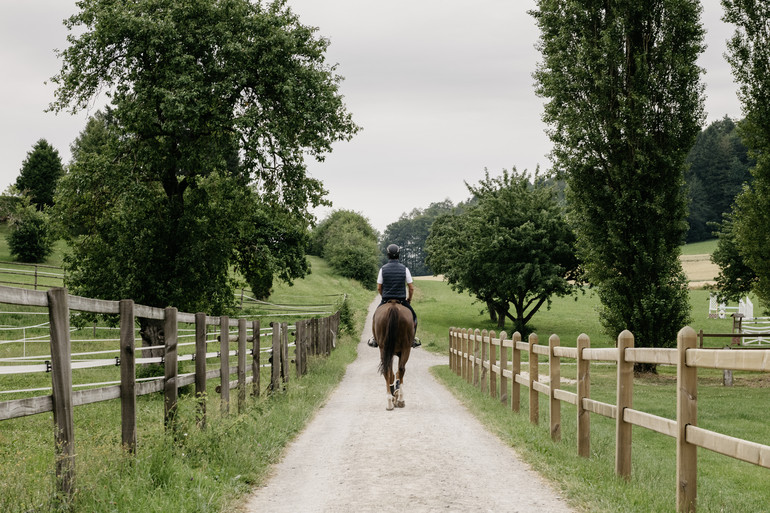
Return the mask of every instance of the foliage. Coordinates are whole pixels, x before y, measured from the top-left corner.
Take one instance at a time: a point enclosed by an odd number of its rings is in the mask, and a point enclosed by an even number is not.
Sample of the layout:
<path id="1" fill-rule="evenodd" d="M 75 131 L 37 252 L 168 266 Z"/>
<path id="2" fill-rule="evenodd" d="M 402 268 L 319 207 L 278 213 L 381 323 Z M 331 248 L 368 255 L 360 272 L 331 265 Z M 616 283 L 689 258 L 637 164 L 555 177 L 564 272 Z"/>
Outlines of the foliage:
<path id="1" fill-rule="evenodd" d="M 342 276 L 357 280 L 367 288 L 371 290 L 375 289 L 378 266 L 377 232 L 363 215 L 352 211 L 344 210 L 335 210 L 314 229 L 311 235 L 310 253 L 324 257 L 332 268 Z"/>
<path id="2" fill-rule="evenodd" d="M 116 4 L 109 0 L 79 1 L 80 12 L 66 20 L 70 46 L 60 53 L 63 67 L 53 81 L 58 85 L 52 111 L 83 109 L 104 90 L 112 101 L 108 110 L 91 121 L 73 147 L 73 163 L 58 196 L 63 203 L 58 212 L 73 250 L 67 265 L 70 284 L 78 294 L 111 299 L 130 297 L 145 304 L 162 307 L 171 304 L 188 311 L 224 312 L 232 306 L 234 281 L 229 276 L 233 265 L 262 296 L 270 291 L 273 275 L 289 281 L 306 273 L 304 232 L 313 220 L 310 209 L 326 202 L 322 183 L 306 175 L 305 155 L 321 159 L 335 141 L 349 139 L 358 129 L 347 112 L 337 88 L 341 79 L 324 60 L 328 42 L 299 21 L 283 0 L 267 3 L 242 0 L 147 1 Z"/>
<path id="3" fill-rule="evenodd" d="M 752 292 L 757 282 L 757 277 L 751 268 L 747 266 L 736 243 L 733 216 L 728 213 L 718 227 L 716 232 L 718 236 L 718 244 L 710 259 L 720 268 L 714 287 L 717 291 L 718 299 L 722 301 L 736 301 Z"/>
<path id="4" fill-rule="evenodd" d="M 730 211 L 732 203 L 744 184 L 750 180 L 749 169 L 753 164 L 739 135 L 736 124 L 728 117 L 714 122 L 698 134 L 694 145 L 687 157 L 688 170 L 685 174 L 685 180 L 688 186 L 689 204 L 687 243 L 713 238 L 713 229 L 710 224 L 722 220 L 722 215 Z"/>
<path id="5" fill-rule="evenodd" d="M 426 244 L 428 263 L 436 273 L 441 273 L 454 289 L 460 292 L 467 291 L 481 301 L 493 306 L 502 327 L 506 316 L 514 322 L 514 329 L 524 334 L 528 333 L 526 325 L 542 305 L 550 302 L 550 297 L 567 295 L 574 291 L 578 265 L 574 249 L 574 235 L 567 224 L 562 208 L 558 205 L 553 188 L 545 185 L 536 175 L 534 184 L 530 183 L 525 173 L 518 173 L 515 169 L 510 173 L 504 170 L 500 177 L 493 178 L 487 173 L 477 186 L 466 185 L 478 202 L 461 214 L 446 214 L 436 219 Z M 509 313 L 511 304 L 515 312 L 514 316 Z"/>
<path id="6" fill-rule="evenodd" d="M 64 172 L 61 160 L 58 151 L 54 148 L 44 139 L 39 139 L 25 159 L 15 185 L 20 192 L 29 197 L 33 204 L 40 210 L 53 205 L 55 191 L 57 182 Z"/>
<path id="7" fill-rule="evenodd" d="M 623 328 L 634 332 L 638 346 L 666 346 L 674 344 L 677 332 L 688 320 L 686 280 L 677 256 L 686 228 L 686 208 L 683 181 L 686 153 L 692 146 L 703 116 L 703 91 L 697 59 L 703 48 L 703 28 L 700 23 L 701 3 L 695 0 L 620 1 L 610 4 L 594 1 L 568 2 L 540 0 L 533 15 L 541 32 L 539 46 L 543 59 L 536 72 L 537 94 L 546 99 L 544 119 L 551 127 L 555 168 L 566 180 L 580 258 L 584 262 L 587 279 L 596 287 L 602 304 L 602 323 L 614 339 Z"/>
<path id="8" fill-rule="evenodd" d="M 455 208 L 450 199 L 441 202 L 433 203 L 425 209 L 414 209 L 409 213 L 402 214 L 399 220 L 387 226 L 380 243 L 381 263 L 385 264 L 386 256 L 386 247 L 391 244 L 397 244 L 400 248 L 400 262 L 410 269 L 412 276 L 433 275 L 432 271 L 426 262 L 425 243 L 428 237 L 432 225 L 436 218 L 443 214 L 452 212 Z"/>
<path id="9" fill-rule="evenodd" d="M 770 233 L 767 229 L 767 221 L 770 216 L 770 101 L 770 58 L 767 49 L 770 44 L 770 35 L 767 28 L 770 23 L 770 5 L 760 0 L 722 0 L 725 10 L 724 21 L 736 25 L 736 31 L 728 43 L 728 59 L 738 86 L 738 94 L 746 117 L 739 127 L 739 131 L 756 164 L 751 170 L 753 181 L 751 185 L 744 188 L 737 198 L 731 220 L 732 226 L 730 231 L 740 259 L 756 278 L 752 283 L 753 289 L 764 305 L 770 305 L 770 257 L 767 250 L 770 244 Z M 734 278 L 732 271 L 723 268 L 723 276 L 727 279 Z"/>
<path id="10" fill-rule="evenodd" d="M 49 217 L 47 213 L 40 211 L 25 198 L 23 202 L 15 207 L 10 220 L 10 231 L 7 236 L 7 241 L 11 255 L 18 261 L 29 263 L 41 263 L 52 253 L 55 240 Z"/>

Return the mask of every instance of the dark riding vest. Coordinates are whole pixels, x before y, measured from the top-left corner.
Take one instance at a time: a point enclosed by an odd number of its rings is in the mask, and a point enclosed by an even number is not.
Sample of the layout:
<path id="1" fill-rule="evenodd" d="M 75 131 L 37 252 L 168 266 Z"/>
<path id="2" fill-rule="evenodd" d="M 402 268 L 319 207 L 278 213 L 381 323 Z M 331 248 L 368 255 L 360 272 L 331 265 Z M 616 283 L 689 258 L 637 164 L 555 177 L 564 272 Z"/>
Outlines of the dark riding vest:
<path id="1" fill-rule="evenodd" d="M 382 300 L 395 299 L 406 299 L 407 295 L 406 290 L 406 266 L 395 260 L 391 260 L 382 267 Z"/>

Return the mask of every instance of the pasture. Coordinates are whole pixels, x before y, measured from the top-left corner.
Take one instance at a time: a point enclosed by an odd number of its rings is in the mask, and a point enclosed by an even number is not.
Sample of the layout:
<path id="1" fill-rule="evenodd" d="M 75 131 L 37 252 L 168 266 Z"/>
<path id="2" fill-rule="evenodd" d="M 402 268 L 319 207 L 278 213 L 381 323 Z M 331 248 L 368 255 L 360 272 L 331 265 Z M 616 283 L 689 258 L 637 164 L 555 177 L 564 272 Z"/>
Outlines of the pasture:
<path id="1" fill-rule="evenodd" d="M 590 459 L 579 458 L 576 447 L 576 407 L 565 404 L 562 408 L 562 442 L 552 442 L 547 425 L 548 398 L 540 394 L 541 426 L 532 426 L 528 416 L 529 400 L 526 392 L 521 395 L 521 413 L 513 413 L 443 366 L 434 369 L 436 376 L 491 430 L 512 446 L 527 462 L 549 479 L 578 507 L 587 511 L 667 512 L 675 510 L 675 440 L 641 428 L 633 428 L 632 477 L 628 483 L 614 475 L 615 421 L 592 415 Z M 698 374 L 698 426 L 766 445 L 770 439 L 767 410 L 770 375 L 735 371 L 733 387 L 723 387 L 721 370 L 701 370 Z M 770 496 L 770 471 L 701 449 L 698 453 L 698 512 L 749 511 L 766 511 Z M 457 295 L 444 282 L 418 281 L 415 308 L 421 318 L 418 334 L 427 348 L 446 354 L 448 347 L 448 326 L 499 330 L 467 295 Z M 556 298 L 549 310 L 541 310 L 532 321 L 543 345 L 553 333 L 559 335 L 562 346 L 575 347 L 578 334 L 584 332 L 591 336 L 591 347 L 614 347 L 615 342 L 603 334 L 595 313 L 599 300 L 588 290 L 576 298 Z M 676 367 L 659 366 L 658 375 L 641 375 L 634 378 L 634 408 L 669 418 L 676 417 Z M 732 319 L 708 319 L 708 290 L 690 290 L 693 329 L 713 333 L 731 333 Z M 591 397 L 613 404 L 616 391 L 616 364 L 592 364 L 591 371 Z M 708 347 L 721 347 L 728 341 L 708 338 Z M 562 377 L 575 379 L 575 373 L 563 364 Z M 564 382 L 563 389 L 576 392 L 575 382 Z M 540 363 L 540 374 L 548 374 L 548 365 Z"/>
<path id="2" fill-rule="evenodd" d="M 198 426 L 198 402 L 189 391 L 182 396 L 175 419 L 177 428 L 168 433 L 164 428 L 164 401 L 162 393 L 137 398 L 137 448 L 135 458 L 126 453 L 121 446 L 121 405 L 117 400 L 75 407 L 74 414 L 76 438 L 76 490 L 71 511 L 218 511 L 226 509 L 252 487 L 264 481 L 269 465 L 279 458 L 285 445 L 304 425 L 338 382 L 355 353 L 355 347 L 372 294 L 353 282 L 330 275 L 323 261 L 311 259 L 314 273 L 294 287 L 278 286 L 269 303 L 249 306 L 248 315 L 259 316 L 264 326 L 272 320 L 287 322 L 303 317 L 308 306 L 329 304 L 336 309 L 340 294 L 346 294 L 353 313 L 353 334 L 344 334 L 329 358 L 311 358 L 308 374 L 298 379 L 292 366 L 290 380 L 286 388 L 269 393 L 263 389 L 261 397 L 249 398 L 243 413 L 226 415 L 220 412 L 219 394 L 213 392 L 219 380 L 210 380 L 207 401 L 207 424 L 203 431 Z M 53 418 L 50 412 L 0 422 L 0 473 L 15 478 L 0 480 L 0 509 L 11 512 L 56 510 L 58 500 L 51 492 L 55 490 Z M 36 391 L 2 394 L 1 400 L 50 393 L 51 377 L 46 374 L 13 374 L 0 376 L 0 391 L 42 389 Z M 107 325 L 87 325 L 70 333 L 74 352 L 115 350 L 115 343 Z M 27 334 L 23 341 L 0 345 L 6 358 L 25 351 L 28 357 L 48 350 L 45 326 Z M 116 367 L 74 370 L 72 383 L 79 384 L 116 380 Z M 0 314 L 0 322 L 7 326 L 30 322 L 29 316 L 19 313 Z M 180 362 L 180 372 L 193 371 L 194 362 Z M 270 369 L 263 369 L 262 384 L 269 383 Z M 295 306 L 295 311 L 278 310 L 276 305 Z M 2 332 L 6 342 L 19 335 Z"/>

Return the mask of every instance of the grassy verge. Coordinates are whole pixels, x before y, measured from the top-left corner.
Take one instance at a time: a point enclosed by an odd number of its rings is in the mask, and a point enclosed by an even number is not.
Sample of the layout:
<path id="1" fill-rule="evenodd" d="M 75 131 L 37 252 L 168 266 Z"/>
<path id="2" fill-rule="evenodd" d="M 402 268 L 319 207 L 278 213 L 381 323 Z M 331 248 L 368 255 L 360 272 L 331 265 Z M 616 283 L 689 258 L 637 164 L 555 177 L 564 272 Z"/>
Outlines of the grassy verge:
<path id="1" fill-rule="evenodd" d="M 330 275 L 322 261 L 312 258 L 313 273 L 293 287 L 278 285 L 272 299 L 276 302 L 290 302 L 299 297 L 346 294 L 353 314 L 354 329 L 339 339 L 337 348 L 329 358 L 316 358 L 311 361 L 309 374 L 298 380 L 292 367 L 287 389 L 271 394 L 264 393 L 264 384 L 269 382 L 269 370 L 262 369 L 263 395 L 249 399 L 243 412 L 238 413 L 233 394 L 230 415 L 221 416 L 218 395 L 213 391 L 219 381 L 209 380 L 208 423 L 205 431 L 196 427 L 196 400 L 189 395 L 181 399 L 177 416 L 177 430 L 166 434 L 163 425 L 163 395 L 155 394 L 138 398 L 138 446 L 135 458 L 125 454 L 120 445 L 120 401 L 110 401 L 75 408 L 76 492 L 70 511 L 95 512 L 175 511 L 194 512 L 229 511 L 253 486 L 264 482 L 270 465 L 279 459 L 285 446 L 306 424 L 340 381 L 348 364 L 355 358 L 358 339 L 373 293 L 363 289 L 355 282 Z M 0 422 L 0 474 L 15 477 L 0 480 L 0 512 L 56 511 L 56 498 L 51 496 L 54 488 L 54 452 L 51 413 Z M 0 389 L 9 390 L 50 385 L 50 376 L 0 375 Z M 115 368 L 76 371 L 72 382 L 91 382 L 113 379 Z M 73 339 L 90 336 L 90 328 L 75 333 Z M 93 342 L 81 342 L 87 350 L 101 349 Z M 73 349 L 78 350 L 80 342 L 73 341 Z M 263 327 L 271 319 L 263 319 Z"/>
<path id="2" fill-rule="evenodd" d="M 562 404 L 562 442 L 553 442 L 549 437 L 547 397 L 540 396 L 540 426 L 530 425 L 528 414 L 528 395 L 522 386 L 522 413 L 512 412 L 497 400 L 485 396 L 452 373 L 446 366 L 433 369 L 438 378 L 493 432 L 517 451 L 521 457 L 552 482 L 578 510 L 596 512 L 669 512 L 675 510 L 675 440 L 638 427 L 633 428 L 632 477 L 628 483 L 614 476 L 615 422 L 597 415 L 591 415 L 591 457 L 587 460 L 576 455 L 576 409 L 573 405 Z M 727 388 L 721 385 L 721 371 L 700 371 L 699 376 L 699 425 L 707 429 L 764 444 L 770 441 L 766 407 L 767 389 L 770 379 L 767 374 L 735 373 L 735 387 Z M 770 471 L 700 449 L 698 459 L 698 512 L 768 511 Z M 416 307 L 420 320 L 423 340 L 430 340 L 427 349 L 447 353 L 446 329 L 450 326 L 496 329 L 467 296 L 459 296 L 442 283 L 419 281 Z M 538 313 L 533 322 L 543 341 L 552 333 L 559 334 L 563 345 L 573 346 L 580 331 L 590 334 L 593 347 L 607 347 L 615 344 L 602 334 L 595 313 L 597 300 L 589 291 L 576 301 L 570 298 L 557 299 L 550 310 Z M 675 419 L 676 391 L 676 368 L 660 366 L 658 376 L 637 376 L 634 381 L 634 408 Z M 692 290 L 693 327 L 709 332 L 730 332 L 731 319 L 707 319 L 708 291 Z M 615 365 L 593 364 L 591 370 L 591 396 L 597 400 L 615 403 Z M 574 378 L 574 363 L 562 369 L 562 378 Z M 574 391 L 575 385 L 564 384 L 563 388 Z M 547 373 L 547 365 L 541 363 L 541 373 Z M 719 341 L 710 340 L 709 344 L 719 348 Z"/>

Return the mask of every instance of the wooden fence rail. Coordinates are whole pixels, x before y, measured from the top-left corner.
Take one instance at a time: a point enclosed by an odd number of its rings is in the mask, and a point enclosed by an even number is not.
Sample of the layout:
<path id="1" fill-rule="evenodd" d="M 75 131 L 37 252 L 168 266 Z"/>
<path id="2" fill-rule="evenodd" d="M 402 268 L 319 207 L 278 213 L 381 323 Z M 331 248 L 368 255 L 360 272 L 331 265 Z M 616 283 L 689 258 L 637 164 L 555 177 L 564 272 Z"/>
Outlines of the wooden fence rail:
<path id="1" fill-rule="evenodd" d="M 238 389 L 237 404 L 239 413 L 244 409 L 248 383 L 253 397 L 260 394 L 260 370 L 264 365 L 260 362 L 261 348 L 260 321 L 251 321 L 252 336 L 248 337 L 249 326 L 247 320 L 177 312 L 176 308 L 161 309 L 134 304 L 133 300 L 103 301 L 69 295 L 65 288 L 53 288 L 46 292 L 0 286 L 0 303 L 27 306 L 48 307 L 50 331 L 52 395 L 0 401 L 0 421 L 53 411 L 54 421 L 57 488 L 68 497 L 74 491 L 75 439 L 73 424 L 73 409 L 77 406 L 115 399 L 121 399 L 122 445 L 131 453 L 135 453 L 137 444 L 136 403 L 137 396 L 164 391 L 164 419 L 167 429 L 173 429 L 179 388 L 194 383 L 198 404 L 199 427 L 205 427 L 207 379 L 220 379 L 220 384 L 215 390 L 220 394 L 222 415 L 229 414 L 231 388 Z M 70 314 L 72 310 L 102 314 L 116 314 L 120 316 L 120 385 L 108 386 L 73 392 L 70 332 Z M 328 317 L 297 321 L 295 359 L 298 377 L 307 372 L 307 355 L 328 355 L 335 344 L 339 328 L 339 312 Z M 164 349 L 162 358 L 136 358 L 134 328 L 137 317 L 164 320 Z M 272 376 L 269 391 L 285 386 L 289 378 L 289 332 L 287 323 L 272 323 Z M 179 323 L 195 324 L 195 354 L 179 357 L 177 327 Z M 153 381 L 136 382 L 136 363 L 162 362 L 165 375 Z M 219 353 L 207 353 L 208 326 L 219 326 Z M 195 360 L 195 373 L 183 375 L 178 374 L 179 358 Z M 207 370 L 206 362 L 213 357 L 220 358 L 220 369 Z M 237 329 L 237 350 L 230 351 L 231 328 Z M 251 363 L 247 362 L 247 342 L 252 342 Z M 237 356 L 237 366 L 230 366 L 230 356 Z M 237 380 L 230 381 L 230 374 L 237 374 Z"/>
<path id="2" fill-rule="evenodd" d="M 561 347 L 557 335 L 550 336 L 548 345 L 539 345 L 537 335 L 530 335 L 528 342 L 523 342 L 518 332 L 509 339 L 504 331 L 497 337 L 494 331 L 449 328 L 449 365 L 454 372 L 515 411 L 520 411 L 521 385 L 529 388 L 529 419 L 534 425 L 539 423 L 539 393 L 549 397 L 550 436 L 555 442 L 561 439 L 561 402 L 577 406 L 577 453 L 586 458 L 590 456 L 590 413 L 616 419 L 615 473 L 626 480 L 631 478 L 632 426 L 639 426 L 676 439 L 676 511 L 681 512 L 695 512 L 697 492 L 697 447 L 770 469 L 770 447 L 697 427 L 697 369 L 702 368 L 763 372 L 770 372 L 770 350 L 732 351 L 698 348 L 698 334 L 687 326 L 678 333 L 677 349 L 635 348 L 633 335 L 627 330 L 619 335 L 616 348 L 590 348 L 589 336 L 582 334 L 577 338 L 577 347 Z M 677 366 L 677 419 L 670 419 L 633 409 L 633 363 L 646 363 Z M 590 361 L 614 362 L 617 366 L 617 384 L 615 405 L 590 399 Z M 561 358 L 575 359 L 577 363 L 577 392 L 561 390 Z M 540 356 L 548 357 L 549 377 L 548 384 L 540 381 L 538 362 Z M 521 352 L 529 355 L 529 375 L 521 372 Z"/>

